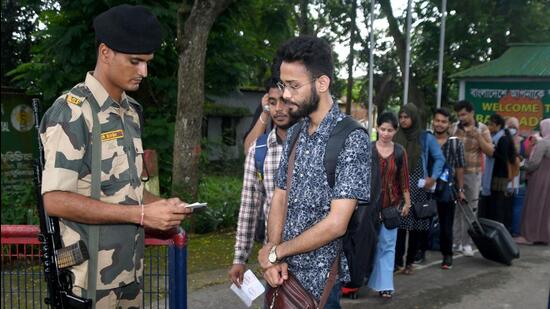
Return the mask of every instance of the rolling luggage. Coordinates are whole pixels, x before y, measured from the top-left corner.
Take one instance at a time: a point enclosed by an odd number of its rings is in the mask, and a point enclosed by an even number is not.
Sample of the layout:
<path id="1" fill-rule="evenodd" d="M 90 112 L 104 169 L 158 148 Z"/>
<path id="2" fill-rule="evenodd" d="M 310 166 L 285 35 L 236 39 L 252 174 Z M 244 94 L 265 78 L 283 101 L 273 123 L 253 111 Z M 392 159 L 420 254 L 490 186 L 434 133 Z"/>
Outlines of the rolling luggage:
<path id="1" fill-rule="evenodd" d="M 456 202 L 462 211 L 470 227 L 468 232 L 473 241 L 483 257 L 490 260 L 507 265 L 511 265 L 513 259 L 519 258 L 519 249 L 506 228 L 502 223 L 496 221 L 483 218 L 478 219 L 470 208 L 462 202 L 456 201 Z"/>

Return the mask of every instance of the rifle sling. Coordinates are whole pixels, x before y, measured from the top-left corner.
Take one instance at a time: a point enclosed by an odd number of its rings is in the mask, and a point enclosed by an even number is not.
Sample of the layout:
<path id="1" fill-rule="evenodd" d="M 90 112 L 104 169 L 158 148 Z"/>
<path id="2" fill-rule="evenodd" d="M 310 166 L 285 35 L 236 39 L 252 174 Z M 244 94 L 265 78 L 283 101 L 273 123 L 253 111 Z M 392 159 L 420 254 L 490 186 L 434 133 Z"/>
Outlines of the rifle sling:
<path id="1" fill-rule="evenodd" d="M 100 201 L 101 189 L 101 128 L 98 117 L 100 110 L 100 108 L 97 102 L 93 96 L 89 96 L 88 101 L 91 107 L 93 119 L 92 136 L 92 155 L 91 174 L 92 178 L 91 197 L 92 198 Z M 95 308 L 96 298 L 96 294 L 98 254 L 99 232 L 99 226 L 94 224 L 88 224 L 88 249 L 89 253 L 88 270 L 88 282 L 86 292 L 86 297 L 92 299 L 92 307 Z"/>

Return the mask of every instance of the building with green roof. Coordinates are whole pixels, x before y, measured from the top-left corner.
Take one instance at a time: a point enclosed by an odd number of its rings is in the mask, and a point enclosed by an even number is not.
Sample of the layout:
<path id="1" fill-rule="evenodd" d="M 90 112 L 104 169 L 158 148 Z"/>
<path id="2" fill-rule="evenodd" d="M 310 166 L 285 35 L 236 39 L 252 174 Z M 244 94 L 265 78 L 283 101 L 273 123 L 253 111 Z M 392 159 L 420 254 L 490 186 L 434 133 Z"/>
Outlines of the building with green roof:
<path id="1" fill-rule="evenodd" d="M 491 114 L 497 113 L 503 116 L 515 116 L 520 122 L 520 130 L 524 132 L 532 131 L 542 118 L 550 118 L 550 43 L 540 43 L 536 44 L 513 44 L 498 58 L 488 62 L 457 73 L 450 77 L 459 81 L 459 99 L 473 102 L 476 112 L 476 120 L 484 123 Z"/>

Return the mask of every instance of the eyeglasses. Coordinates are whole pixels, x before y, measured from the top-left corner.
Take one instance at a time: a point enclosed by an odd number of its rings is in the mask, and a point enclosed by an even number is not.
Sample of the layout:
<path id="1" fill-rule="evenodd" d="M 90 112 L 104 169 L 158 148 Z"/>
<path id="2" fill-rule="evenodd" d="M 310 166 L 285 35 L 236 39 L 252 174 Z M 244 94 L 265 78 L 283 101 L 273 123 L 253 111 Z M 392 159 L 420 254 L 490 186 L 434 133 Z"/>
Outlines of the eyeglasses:
<path id="1" fill-rule="evenodd" d="M 304 86 L 312 83 L 316 81 L 317 79 L 318 78 L 313 78 L 313 79 L 306 83 L 302 84 L 301 85 L 295 82 L 291 82 L 288 84 L 285 83 L 280 81 L 276 83 L 279 90 L 283 93 L 284 93 L 285 89 L 288 89 L 290 93 L 295 94 L 296 94 L 298 90 Z"/>

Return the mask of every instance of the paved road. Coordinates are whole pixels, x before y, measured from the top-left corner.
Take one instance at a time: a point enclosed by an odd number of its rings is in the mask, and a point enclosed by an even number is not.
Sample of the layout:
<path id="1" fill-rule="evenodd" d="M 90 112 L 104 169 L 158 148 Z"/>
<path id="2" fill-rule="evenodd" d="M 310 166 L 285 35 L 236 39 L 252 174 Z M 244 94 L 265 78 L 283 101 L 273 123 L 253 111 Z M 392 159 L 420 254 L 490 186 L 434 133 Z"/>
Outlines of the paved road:
<path id="1" fill-rule="evenodd" d="M 341 299 L 342 308 L 441 308 L 448 309 L 461 308 L 478 309 L 508 308 L 547 309 L 550 290 L 550 246 L 520 246 L 521 258 L 514 261 L 514 266 L 508 267 L 483 259 L 478 253 L 473 257 L 456 256 L 453 270 L 443 270 L 439 269 L 440 255 L 436 252 L 428 252 L 427 262 L 417 268 L 413 275 L 396 275 L 395 280 L 396 293 L 393 299 L 388 301 L 382 299 L 374 292 L 365 287 L 361 289 L 357 300 Z M 244 304 L 229 290 L 229 284 L 226 280 L 226 269 L 189 275 L 188 305 L 190 309 L 229 308 L 245 308 Z M 251 308 L 261 308 L 261 300 L 256 300 Z"/>

